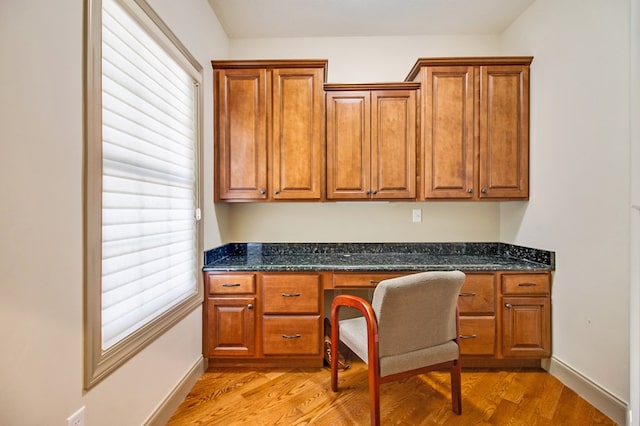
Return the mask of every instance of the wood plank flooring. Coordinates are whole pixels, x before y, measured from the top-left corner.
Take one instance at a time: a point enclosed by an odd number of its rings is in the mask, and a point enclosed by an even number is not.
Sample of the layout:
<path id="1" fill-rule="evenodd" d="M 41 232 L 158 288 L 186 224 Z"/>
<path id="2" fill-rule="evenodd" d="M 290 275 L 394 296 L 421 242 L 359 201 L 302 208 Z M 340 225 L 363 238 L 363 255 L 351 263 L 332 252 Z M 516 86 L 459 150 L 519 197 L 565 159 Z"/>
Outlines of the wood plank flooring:
<path id="1" fill-rule="evenodd" d="M 317 369 L 293 369 L 209 368 L 197 383 L 170 420 L 168 425 L 365 425 L 370 422 L 366 365 L 360 361 L 354 361 L 349 370 L 339 372 L 340 392 L 334 393 L 330 388 L 330 372 L 327 368 Z M 463 395 L 463 415 L 457 416 L 451 410 L 449 376 L 443 372 L 435 372 L 386 384 L 381 387 L 381 413 L 383 425 L 507 425 L 520 426 L 551 425 L 555 426 L 612 425 L 616 424 L 544 370 L 530 369 L 491 370 L 483 369 L 463 369 L 462 377 Z"/>

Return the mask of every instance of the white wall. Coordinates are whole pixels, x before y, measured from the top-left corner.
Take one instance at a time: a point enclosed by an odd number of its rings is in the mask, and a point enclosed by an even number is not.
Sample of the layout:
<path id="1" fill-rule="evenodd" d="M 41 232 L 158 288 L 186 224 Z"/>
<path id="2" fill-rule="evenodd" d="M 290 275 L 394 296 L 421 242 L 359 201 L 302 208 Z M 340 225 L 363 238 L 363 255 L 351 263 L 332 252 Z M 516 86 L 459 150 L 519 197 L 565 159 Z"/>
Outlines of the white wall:
<path id="1" fill-rule="evenodd" d="M 196 310 L 167 333 L 90 391 L 83 393 L 82 175 L 83 2 L 75 0 L 41 1 L 1 0 L 0 5 L 0 337 L 0 425 L 64 425 L 67 417 L 80 407 L 86 406 L 86 425 L 140 425 L 201 357 L 201 309 Z M 227 40 L 206 0 L 152 0 L 151 4 L 205 68 L 205 139 L 212 140 L 210 58 L 227 54 Z M 220 242 L 212 203 L 205 205 L 208 244 L 213 245 Z M 212 176 L 210 160 L 204 173 Z M 212 157 L 210 142 L 204 156 Z M 204 189 L 212 194 L 210 181 Z"/>
<path id="2" fill-rule="evenodd" d="M 527 52 L 535 57 L 531 71 L 531 202 L 523 205 L 502 204 L 501 209 L 501 237 L 504 241 L 556 251 L 556 269 L 553 286 L 553 357 L 576 371 L 623 401 L 629 401 L 629 181 L 629 4 L 628 0 L 537 0 L 502 36 L 504 54 Z"/>
<path id="3" fill-rule="evenodd" d="M 631 202 L 634 207 L 631 212 L 630 281 L 630 347 L 630 407 L 633 426 L 640 423 L 640 120 L 632 119 L 630 123 L 630 168 Z M 637 77 L 640 73 L 640 0 L 630 0 L 630 9 L 630 117 L 640 117 L 640 82 Z"/>

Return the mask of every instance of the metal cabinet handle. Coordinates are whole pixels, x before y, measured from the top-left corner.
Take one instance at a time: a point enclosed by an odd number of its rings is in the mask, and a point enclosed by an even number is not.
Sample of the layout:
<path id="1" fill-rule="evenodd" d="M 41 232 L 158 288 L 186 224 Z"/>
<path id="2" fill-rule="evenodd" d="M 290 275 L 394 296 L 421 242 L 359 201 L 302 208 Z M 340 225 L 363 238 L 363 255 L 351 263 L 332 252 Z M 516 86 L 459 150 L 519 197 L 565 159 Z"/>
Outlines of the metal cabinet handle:
<path id="1" fill-rule="evenodd" d="M 280 192 L 280 190 L 275 190 L 274 193 L 276 195 L 278 195 Z"/>
<path id="2" fill-rule="evenodd" d="M 260 189 L 259 192 L 261 195 L 265 195 L 266 194 L 266 190 L 264 189 Z"/>
<path id="3" fill-rule="evenodd" d="M 530 282 L 526 282 L 524 283 L 519 283 L 518 286 L 521 287 L 534 287 L 538 285 L 535 283 Z"/>
<path id="4" fill-rule="evenodd" d="M 473 339 L 477 338 L 477 335 L 475 334 L 471 335 L 459 335 L 459 338 L 462 339 Z"/>
<path id="5" fill-rule="evenodd" d="M 474 189 L 472 188 L 470 188 L 466 191 L 470 194 L 472 194 L 474 191 Z"/>
<path id="6" fill-rule="evenodd" d="M 487 188 L 482 188 L 481 192 L 484 194 L 487 194 L 488 191 Z"/>
<path id="7" fill-rule="evenodd" d="M 223 282 L 222 287 L 238 287 L 242 285 L 239 283 L 224 283 Z"/>
<path id="8" fill-rule="evenodd" d="M 252 310 L 253 308 L 253 304 L 248 304 L 247 307 L 247 309 Z"/>
<path id="9" fill-rule="evenodd" d="M 373 191 L 373 195 L 375 195 L 379 192 L 378 191 L 377 189 Z"/>
<path id="10" fill-rule="evenodd" d="M 380 280 L 376 280 L 372 279 L 370 281 L 371 284 L 379 284 L 380 282 Z"/>
<path id="11" fill-rule="evenodd" d="M 507 309 L 511 309 L 512 308 L 512 304 L 508 303 L 506 303 L 505 306 Z"/>
<path id="12" fill-rule="evenodd" d="M 282 293 L 281 296 L 284 297 L 297 297 L 301 296 L 301 293 Z"/>
<path id="13" fill-rule="evenodd" d="M 475 292 L 470 292 L 472 293 L 459 293 L 459 297 L 473 297 L 477 295 Z"/>
<path id="14" fill-rule="evenodd" d="M 299 334 L 291 335 L 284 334 L 283 333 L 282 338 L 287 339 L 297 339 L 303 337 Z"/>

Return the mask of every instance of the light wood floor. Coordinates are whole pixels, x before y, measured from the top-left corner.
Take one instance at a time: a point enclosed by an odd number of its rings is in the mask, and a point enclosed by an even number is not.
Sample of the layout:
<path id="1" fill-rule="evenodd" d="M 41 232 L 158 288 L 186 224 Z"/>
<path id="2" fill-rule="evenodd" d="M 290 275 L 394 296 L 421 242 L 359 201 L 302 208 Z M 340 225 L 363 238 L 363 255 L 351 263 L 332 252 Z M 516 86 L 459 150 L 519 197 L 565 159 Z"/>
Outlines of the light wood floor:
<path id="1" fill-rule="evenodd" d="M 369 425 L 369 410 L 366 365 L 355 360 L 349 370 L 339 372 L 340 392 L 334 393 L 330 388 L 330 372 L 327 368 L 317 369 L 266 369 L 210 368 L 197 383 L 168 423 L 173 426 L 180 425 Z M 516 426 L 551 425 L 555 426 L 614 425 L 616 424 L 544 370 L 513 369 L 508 371 L 475 369 L 463 370 L 462 378 L 463 394 L 463 413 L 460 417 L 451 412 L 449 377 L 446 373 L 436 372 L 382 385 L 381 390 L 381 413 L 383 425 L 510 425 Z"/>

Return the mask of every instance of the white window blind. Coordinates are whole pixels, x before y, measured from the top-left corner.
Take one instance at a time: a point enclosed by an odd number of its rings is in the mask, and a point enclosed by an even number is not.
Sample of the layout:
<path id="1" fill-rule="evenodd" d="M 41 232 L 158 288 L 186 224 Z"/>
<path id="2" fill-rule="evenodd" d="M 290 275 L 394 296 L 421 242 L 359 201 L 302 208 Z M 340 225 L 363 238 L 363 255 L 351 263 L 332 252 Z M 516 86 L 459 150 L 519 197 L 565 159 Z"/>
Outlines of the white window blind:
<path id="1" fill-rule="evenodd" d="M 197 125 L 196 81 L 115 0 L 103 0 L 102 9 L 102 285 L 102 349 L 106 350 L 185 299 L 197 291 L 197 231 L 196 220 L 197 196 L 196 179 Z"/>

